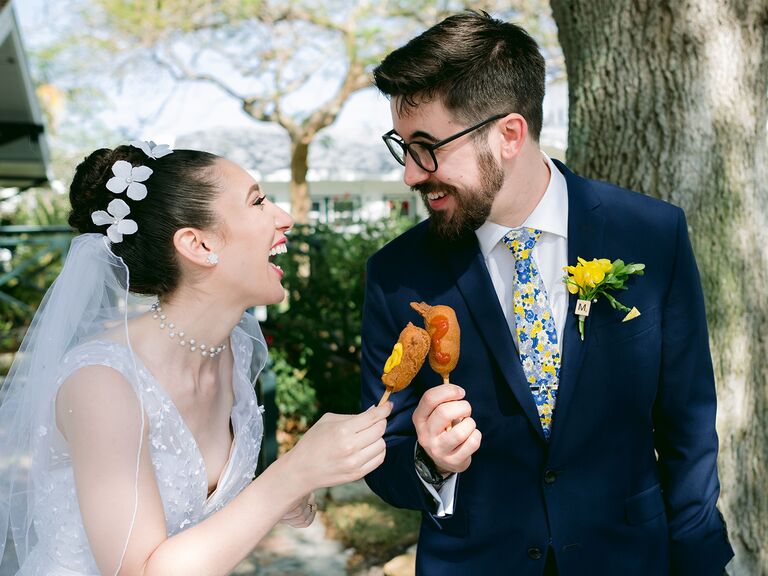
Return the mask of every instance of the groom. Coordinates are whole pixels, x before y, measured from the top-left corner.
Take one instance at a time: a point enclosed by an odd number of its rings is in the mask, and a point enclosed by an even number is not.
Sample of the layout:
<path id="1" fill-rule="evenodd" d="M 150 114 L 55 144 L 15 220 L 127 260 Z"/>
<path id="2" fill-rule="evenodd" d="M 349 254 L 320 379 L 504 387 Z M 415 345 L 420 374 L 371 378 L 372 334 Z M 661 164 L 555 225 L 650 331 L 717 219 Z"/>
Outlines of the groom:
<path id="1" fill-rule="evenodd" d="M 461 330 L 461 357 L 447 384 L 426 363 L 409 387 L 391 396 L 395 406 L 388 425 L 386 461 L 366 479 L 375 492 L 392 505 L 423 511 L 416 570 L 423 575 L 697 576 L 720 575 L 732 554 L 722 518 L 715 506 L 720 488 L 717 475 L 716 399 L 701 286 L 681 209 L 609 184 L 581 178 L 539 150 L 545 70 L 537 45 L 521 28 L 472 12 L 446 19 L 388 56 L 374 72 L 377 87 L 390 98 L 394 129 L 383 139 L 404 170 L 404 182 L 422 194 L 431 217 L 390 243 L 369 260 L 363 325 L 362 406 L 374 404 L 384 391 L 380 375 L 399 333 L 408 322 L 424 323 L 409 306 L 411 300 L 454 307 Z M 645 263 L 645 276 L 631 276 L 617 299 L 641 312 L 629 322 L 602 297 L 592 303 L 581 341 L 575 302 L 563 282 L 563 268 L 579 258 Z"/>

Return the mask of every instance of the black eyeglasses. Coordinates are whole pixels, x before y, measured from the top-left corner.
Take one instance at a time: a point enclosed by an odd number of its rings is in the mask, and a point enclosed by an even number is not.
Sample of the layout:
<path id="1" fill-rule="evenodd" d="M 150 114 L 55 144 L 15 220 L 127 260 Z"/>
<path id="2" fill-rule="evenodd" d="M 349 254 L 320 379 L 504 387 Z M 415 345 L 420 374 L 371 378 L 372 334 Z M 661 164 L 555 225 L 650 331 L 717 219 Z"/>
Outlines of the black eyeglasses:
<path id="1" fill-rule="evenodd" d="M 426 172 L 433 173 L 437 171 L 438 165 L 434 150 L 463 136 L 491 122 L 502 118 L 508 115 L 508 112 L 504 114 L 498 114 L 486 119 L 481 122 L 444 139 L 432 144 L 417 141 L 415 142 L 407 143 L 396 133 L 394 129 L 382 136 L 382 138 L 393 156 L 401 165 L 405 166 L 406 155 L 409 154 L 417 165 Z"/>

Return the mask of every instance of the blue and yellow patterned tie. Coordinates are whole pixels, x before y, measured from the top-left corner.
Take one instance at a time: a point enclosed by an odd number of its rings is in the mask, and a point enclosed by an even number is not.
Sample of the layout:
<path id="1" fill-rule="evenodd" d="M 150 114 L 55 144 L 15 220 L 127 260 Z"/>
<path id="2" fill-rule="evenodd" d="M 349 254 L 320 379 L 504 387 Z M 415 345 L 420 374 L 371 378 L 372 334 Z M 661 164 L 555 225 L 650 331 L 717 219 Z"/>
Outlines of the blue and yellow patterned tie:
<path id="1" fill-rule="evenodd" d="M 544 284 L 534 261 L 531 256 L 532 250 L 541 234 L 540 230 L 529 228 L 510 230 L 501 240 L 513 254 L 515 259 L 516 275 L 513 298 L 517 339 L 519 344 L 519 354 L 523 369 L 536 404 L 545 438 L 549 439 L 551 433 L 552 417 L 555 408 L 561 360 L 556 327 Z"/>

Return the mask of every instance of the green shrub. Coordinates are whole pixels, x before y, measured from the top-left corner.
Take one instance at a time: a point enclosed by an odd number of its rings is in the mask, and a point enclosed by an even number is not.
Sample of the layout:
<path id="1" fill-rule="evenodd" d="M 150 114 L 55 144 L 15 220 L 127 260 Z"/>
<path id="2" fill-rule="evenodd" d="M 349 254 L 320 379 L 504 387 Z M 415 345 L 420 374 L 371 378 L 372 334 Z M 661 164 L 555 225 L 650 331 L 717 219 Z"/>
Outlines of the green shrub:
<path id="1" fill-rule="evenodd" d="M 316 391 L 319 411 L 350 413 L 359 411 L 359 391 L 360 331 L 364 290 L 366 259 L 379 248 L 413 224 L 413 220 L 385 220 L 361 225 L 358 232 L 337 231 L 327 226 L 297 226 L 289 235 L 289 252 L 277 261 L 285 272 L 283 283 L 288 292 L 287 302 L 269 308 L 269 318 L 264 324 L 264 331 L 272 341 L 272 350 L 279 350 L 288 363 L 302 371 L 307 384 Z"/>
<path id="2" fill-rule="evenodd" d="M 60 227 L 65 224 L 69 207 L 67 197 L 48 189 L 36 189 L 26 192 L 14 211 L 0 217 L 0 226 L 9 224 L 40 227 L 36 232 L 30 234 L 0 233 L 2 242 L 0 258 L 0 291 L 4 297 L 0 297 L 0 352 L 16 350 L 32 317 L 44 294 L 61 269 L 63 256 L 67 249 L 72 235 L 66 232 L 54 231 L 42 227 Z"/>
<path id="3" fill-rule="evenodd" d="M 271 348 L 270 353 L 271 370 L 275 373 L 276 383 L 275 400 L 280 416 L 279 428 L 286 429 L 285 421 L 290 419 L 301 429 L 305 429 L 314 419 L 317 409 L 317 402 L 315 390 L 311 386 L 305 377 L 306 371 L 292 366 L 285 357 L 285 352 L 279 348 Z"/>

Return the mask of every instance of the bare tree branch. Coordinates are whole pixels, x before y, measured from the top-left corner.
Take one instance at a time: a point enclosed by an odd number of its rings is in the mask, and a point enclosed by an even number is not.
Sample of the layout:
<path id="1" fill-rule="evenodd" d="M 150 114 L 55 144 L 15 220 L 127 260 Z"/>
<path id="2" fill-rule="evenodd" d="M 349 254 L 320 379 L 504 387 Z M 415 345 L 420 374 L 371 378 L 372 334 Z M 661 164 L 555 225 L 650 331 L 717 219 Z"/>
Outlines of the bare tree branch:
<path id="1" fill-rule="evenodd" d="M 199 82 L 205 82 L 215 86 L 234 99 L 242 101 L 246 98 L 240 94 L 216 76 L 209 74 L 203 74 L 195 72 L 184 63 L 180 58 L 176 56 L 171 47 L 166 47 L 163 51 L 163 56 L 168 60 L 164 60 L 157 51 L 150 52 L 150 55 L 154 62 L 165 69 L 176 81 Z"/>
<path id="2" fill-rule="evenodd" d="M 316 134 L 336 120 L 344 104 L 352 94 L 371 85 L 370 70 L 386 54 L 420 31 L 448 15 L 466 8 L 481 9 L 497 14 L 503 11 L 544 23 L 549 14 L 546 0 L 337 0 L 266 0 L 247 2 L 240 0 L 166 0 L 152 4 L 139 15 L 121 0 L 91 0 L 103 9 L 97 15 L 102 25 L 94 27 L 93 42 L 108 45 L 123 59 L 139 61 L 147 56 L 178 82 L 203 82 L 214 86 L 239 103 L 245 113 L 255 120 L 276 123 L 286 130 L 291 140 L 292 199 L 306 207 L 306 177 L 308 148 Z M 324 93 L 328 86 L 336 86 L 322 102 L 311 101 L 311 110 L 286 107 L 292 96 L 314 89 L 318 81 Z M 538 27 L 531 22 L 541 34 L 552 34 L 553 27 Z M 221 74 L 221 62 L 231 77 Z M 198 51 L 190 57 L 187 52 L 191 47 Z M 300 222 L 305 214 L 294 214 Z"/>

